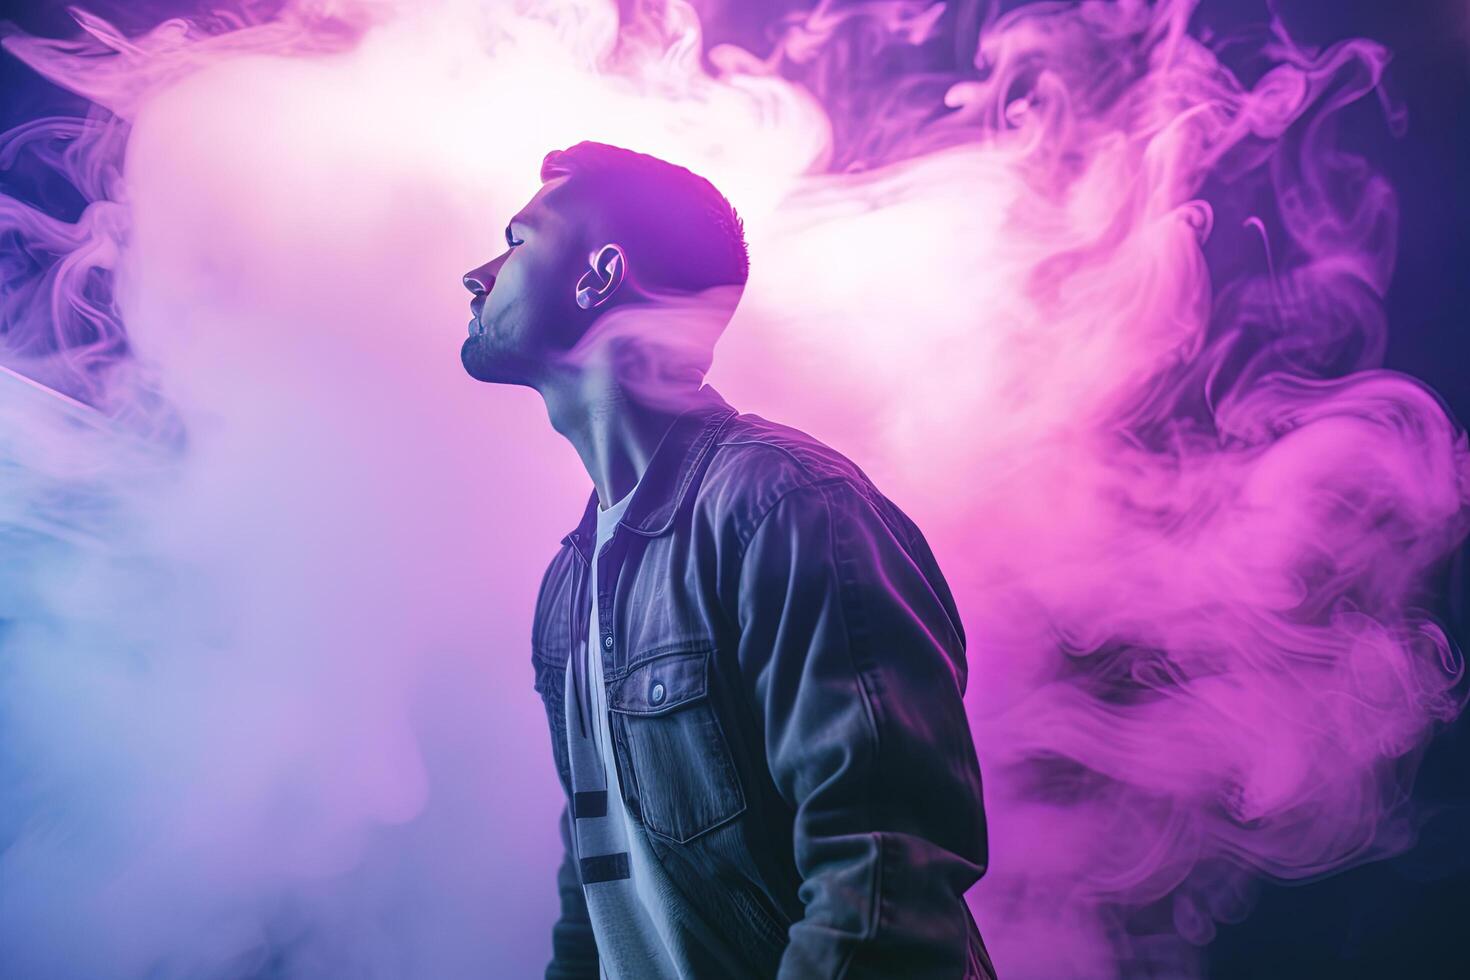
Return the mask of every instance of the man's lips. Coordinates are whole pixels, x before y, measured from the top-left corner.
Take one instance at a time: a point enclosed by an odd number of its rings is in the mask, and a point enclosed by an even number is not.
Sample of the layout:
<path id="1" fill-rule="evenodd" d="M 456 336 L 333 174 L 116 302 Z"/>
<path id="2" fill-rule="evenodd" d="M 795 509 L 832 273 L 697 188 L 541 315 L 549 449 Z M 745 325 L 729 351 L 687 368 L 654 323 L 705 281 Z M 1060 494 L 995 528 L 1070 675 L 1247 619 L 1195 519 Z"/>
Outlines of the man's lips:
<path id="1" fill-rule="evenodd" d="M 473 317 L 469 324 L 469 331 L 472 336 L 477 335 L 483 332 L 483 327 L 480 321 L 480 317 L 484 307 L 485 301 L 485 294 L 476 294 L 470 303 L 470 307 Z"/>

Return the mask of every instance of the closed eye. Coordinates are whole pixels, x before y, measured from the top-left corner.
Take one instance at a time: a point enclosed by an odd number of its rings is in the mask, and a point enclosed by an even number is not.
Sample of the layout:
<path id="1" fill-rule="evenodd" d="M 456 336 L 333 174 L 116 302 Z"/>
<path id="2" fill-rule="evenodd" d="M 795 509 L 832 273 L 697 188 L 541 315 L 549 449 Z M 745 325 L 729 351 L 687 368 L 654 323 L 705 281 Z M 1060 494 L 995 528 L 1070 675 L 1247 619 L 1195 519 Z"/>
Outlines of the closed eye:
<path id="1" fill-rule="evenodd" d="M 508 225 L 505 230 L 505 237 L 507 245 L 512 248 L 519 245 L 524 244 L 524 241 L 515 238 L 512 230 L 512 226 Z"/>

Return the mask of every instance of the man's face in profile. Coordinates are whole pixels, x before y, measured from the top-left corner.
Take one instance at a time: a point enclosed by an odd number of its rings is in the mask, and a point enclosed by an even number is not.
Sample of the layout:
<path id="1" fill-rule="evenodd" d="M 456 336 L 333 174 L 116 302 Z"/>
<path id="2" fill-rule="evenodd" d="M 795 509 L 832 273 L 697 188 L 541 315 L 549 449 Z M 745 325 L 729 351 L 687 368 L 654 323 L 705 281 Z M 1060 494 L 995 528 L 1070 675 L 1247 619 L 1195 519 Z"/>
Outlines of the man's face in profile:
<path id="1" fill-rule="evenodd" d="M 575 288 L 579 276 L 586 268 L 586 254 L 566 216 L 565 177 L 546 182 L 534 197 L 512 217 L 505 229 L 506 251 L 463 276 L 464 285 L 472 294 L 467 338 L 462 345 L 461 358 L 465 370 L 478 381 L 532 384 L 558 353 L 569 349 L 581 311 L 576 305 Z"/>
<path id="2" fill-rule="evenodd" d="M 584 142 L 565 150 L 548 153 L 541 166 L 542 187 L 495 235 L 504 235 L 507 250 L 462 277 L 471 294 L 469 334 L 462 346 L 461 361 L 469 376 L 484 382 L 528 385 L 545 393 L 547 383 L 616 350 L 626 366 L 639 361 L 638 371 L 687 384 L 708 370 L 714 342 L 732 314 L 749 271 L 741 223 L 728 201 L 704 178 L 656 158 L 603 144 Z M 655 331 L 645 318 L 656 309 L 668 329 Z M 621 311 L 636 312 L 637 330 L 628 316 L 607 316 Z M 592 333 L 599 323 L 610 329 Z"/>

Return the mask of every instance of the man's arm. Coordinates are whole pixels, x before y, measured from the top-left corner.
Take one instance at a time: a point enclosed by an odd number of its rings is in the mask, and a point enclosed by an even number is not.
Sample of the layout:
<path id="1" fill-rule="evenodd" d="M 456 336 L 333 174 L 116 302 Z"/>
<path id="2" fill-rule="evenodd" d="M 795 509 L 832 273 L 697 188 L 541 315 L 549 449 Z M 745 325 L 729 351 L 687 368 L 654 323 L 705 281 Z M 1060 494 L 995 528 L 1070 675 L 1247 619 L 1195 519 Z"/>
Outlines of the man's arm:
<path id="1" fill-rule="evenodd" d="M 794 843 L 805 917 L 793 925 L 779 975 L 784 980 L 833 977 L 962 977 L 967 963 L 969 921 L 963 895 L 984 870 L 986 847 L 979 769 L 963 704 L 964 642 L 949 609 L 873 505 L 846 481 L 826 481 L 787 492 L 761 519 L 742 558 L 739 595 L 740 665 L 764 718 L 766 759 L 777 789 L 795 812 Z"/>
<path id="2" fill-rule="evenodd" d="M 553 955 L 545 974 L 547 980 L 597 980 L 599 973 L 598 953 L 572 846 L 569 811 L 564 803 L 559 823 L 563 849 L 563 857 L 557 876 L 562 914 L 553 927 Z"/>

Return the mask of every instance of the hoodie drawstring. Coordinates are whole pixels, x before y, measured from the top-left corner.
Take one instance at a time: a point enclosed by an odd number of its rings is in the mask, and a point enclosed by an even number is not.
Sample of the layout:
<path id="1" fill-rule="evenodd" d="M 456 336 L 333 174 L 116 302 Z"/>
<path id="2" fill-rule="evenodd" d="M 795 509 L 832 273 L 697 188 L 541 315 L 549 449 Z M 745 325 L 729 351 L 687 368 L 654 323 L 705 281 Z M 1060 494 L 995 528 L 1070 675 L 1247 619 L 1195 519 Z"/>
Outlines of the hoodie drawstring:
<path id="1" fill-rule="evenodd" d="M 569 605 L 568 614 L 569 640 L 568 649 L 572 658 L 573 685 L 577 701 L 577 710 L 579 733 L 582 738 L 588 737 L 588 728 L 589 724 L 587 703 L 588 695 L 585 660 L 588 653 L 588 645 L 585 636 L 581 646 L 582 654 L 578 656 L 578 646 L 575 627 L 576 597 L 577 590 L 573 589 L 574 601 Z"/>

